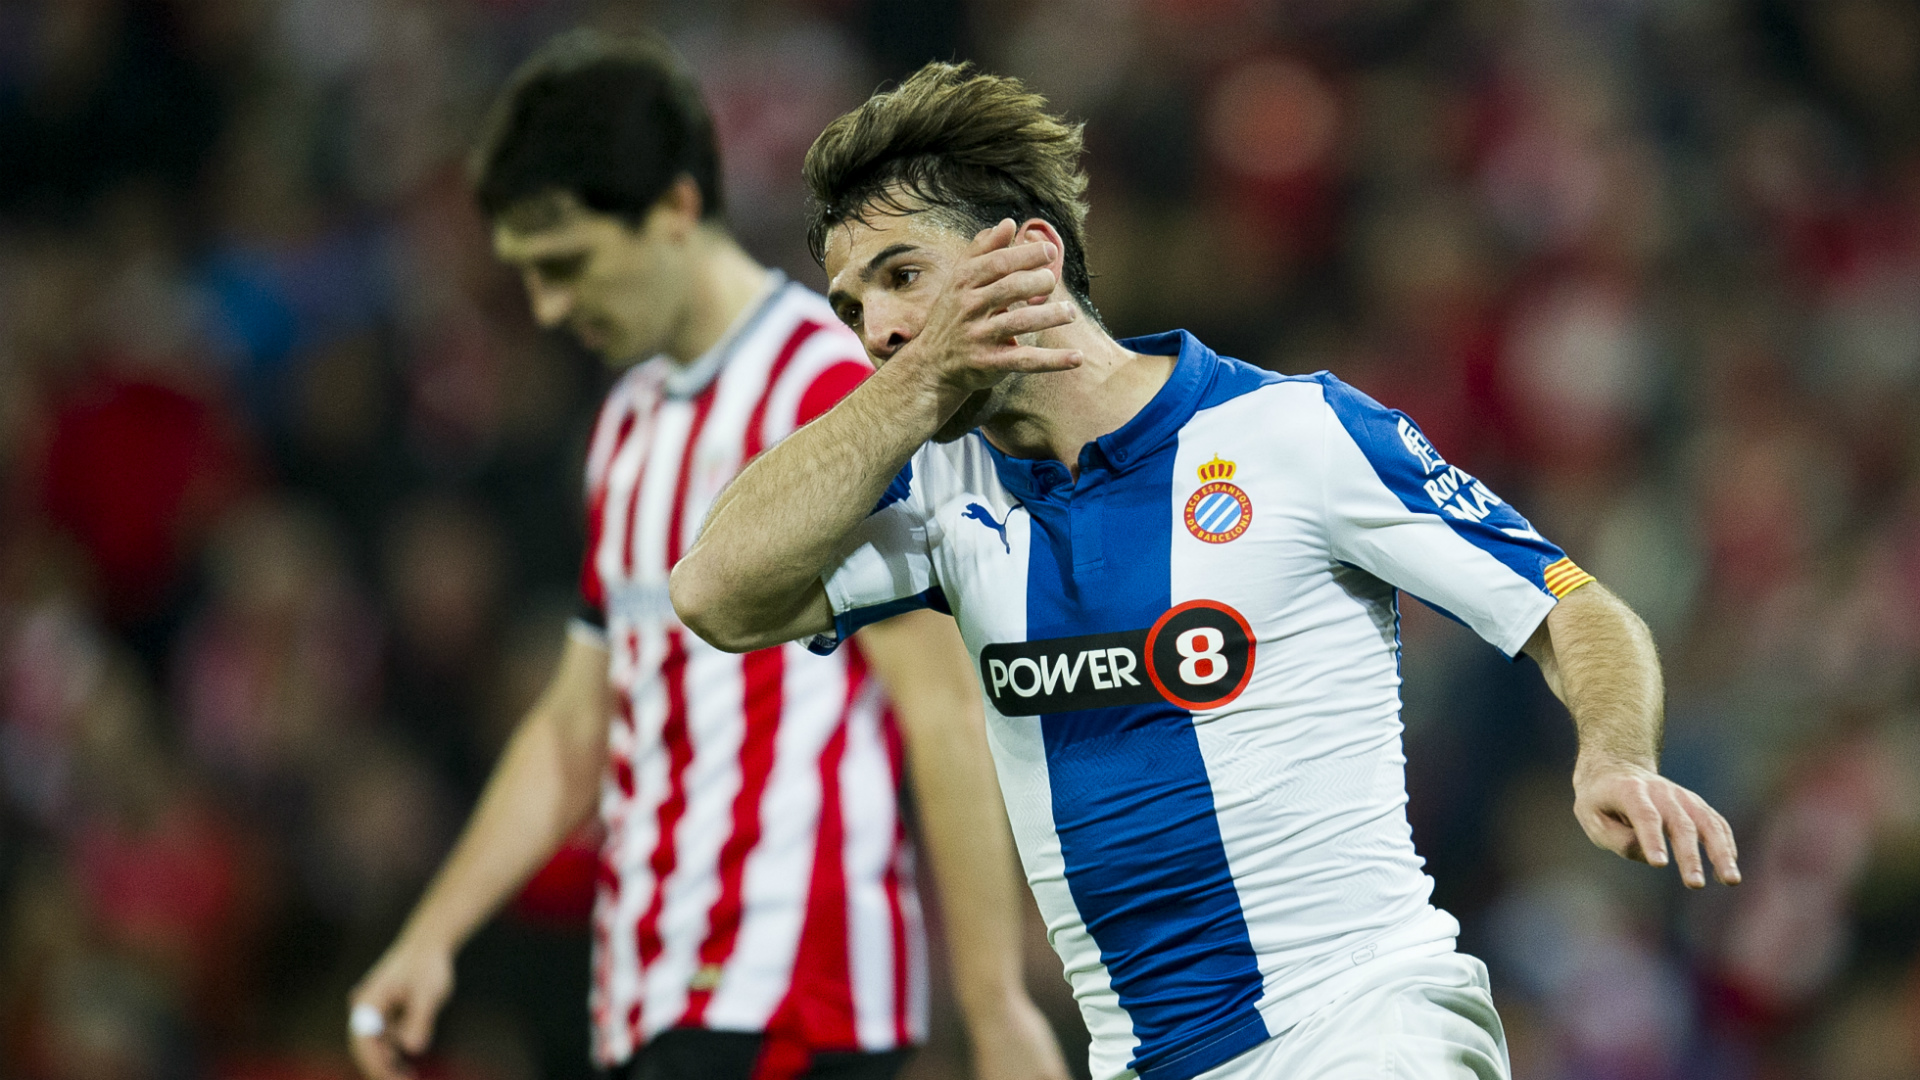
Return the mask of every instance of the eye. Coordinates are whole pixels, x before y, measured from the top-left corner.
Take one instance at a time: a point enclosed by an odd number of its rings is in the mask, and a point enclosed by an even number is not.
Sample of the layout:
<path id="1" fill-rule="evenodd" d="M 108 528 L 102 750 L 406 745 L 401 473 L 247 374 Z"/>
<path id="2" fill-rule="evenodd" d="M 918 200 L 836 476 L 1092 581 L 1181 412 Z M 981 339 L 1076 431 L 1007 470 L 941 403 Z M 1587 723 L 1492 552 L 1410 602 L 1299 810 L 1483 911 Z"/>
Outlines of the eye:
<path id="1" fill-rule="evenodd" d="M 892 272 L 893 284 L 895 288 L 903 288 L 914 283 L 922 271 L 917 267 L 909 266 L 896 267 Z"/>
<path id="2" fill-rule="evenodd" d="M 863 312 L 861 306 L 855 303 L 847 303 L 839 306 L 836 313 L 842 322 L 849 327 L 857 329 Z"/>

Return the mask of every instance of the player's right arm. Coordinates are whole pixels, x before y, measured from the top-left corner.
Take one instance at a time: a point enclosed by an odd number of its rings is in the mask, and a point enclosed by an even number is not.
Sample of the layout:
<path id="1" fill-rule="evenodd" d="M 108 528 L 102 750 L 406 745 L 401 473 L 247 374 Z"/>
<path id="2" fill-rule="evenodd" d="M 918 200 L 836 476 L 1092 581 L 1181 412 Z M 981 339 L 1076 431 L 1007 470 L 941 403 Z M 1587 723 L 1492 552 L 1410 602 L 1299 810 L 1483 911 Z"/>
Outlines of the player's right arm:
<path id="1" fill-rule="evenodd" d="M 394 1080 L 412 1075 L 405 1059 L 426 1051 L 437 1015 L 453 988 L 453 957 L 468 938 L 538 870 L 594 810 L 608 740 L 607 648 L 589 632 L 573 632 L 549 686 L 518 726 L 457 843 L 391 946 L 348 996 L 354 1010 L 373 1009 L 384 1021 L 380 1034 L 353 1034 L 350 1048 L 363 1073 L 372 1080 Z"/>
<path id="2" fill-rule="evenodd" d="M 835 620 L 820 577 L 841 557 L 846 539 L 864 520 L 909 459 L 972 394 L 1019 370 L 1054 370 L 1078 362 L 1066 353 L 1019 344 L 1015 338 L 1070 319 L 1061 305 L 1016 308 L 1012 305 L 1052 289 L 1053 247 L 1043 243 L 1012 245 L 1016 228 L 1005 221 L 978 236 L 946 280 L 914 339 L 832 409 L 750 463 L 715 502 L 699 539 L 671 572 L 671 601 L 686 626 L 717 647 L 738 653 L 827 632 Z"/>

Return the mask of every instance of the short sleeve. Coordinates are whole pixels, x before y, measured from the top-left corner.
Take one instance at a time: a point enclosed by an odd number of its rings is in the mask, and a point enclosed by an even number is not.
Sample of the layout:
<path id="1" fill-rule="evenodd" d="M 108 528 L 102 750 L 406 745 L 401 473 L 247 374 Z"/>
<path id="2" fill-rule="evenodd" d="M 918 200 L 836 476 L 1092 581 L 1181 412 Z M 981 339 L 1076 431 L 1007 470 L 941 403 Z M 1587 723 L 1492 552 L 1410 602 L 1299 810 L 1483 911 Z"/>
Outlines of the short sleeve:
<path id="1" fill-rule="evenodd" d="M 951 613 L 934 571 L 924 488 L 924 461 L 918 454 L 894 478 L 871 513 L 847 540 L 845 555 L 823 580 L 834 616 L 834 631 L 809 640 L 808 647 L 818 653 L 830 653 L 862 627 L 921 607 Z M 916 474 L 916 461 L 923 466 Z"/>
<path id="2" fill-rule="evenodd" d="M 574 624 L 576 628 L 604 635 L 607 625 L 605 583 L 599 570 L 598 557 L 605 534 L 608 492 L 608 474 L 612 460 L 635 432 L 638 422 L 638 410 L 628 396 L 629 385 L 623 382 L 609 397 L 596 418 L 585 465 L 585 505 L 584 540 L 578 578 L 578 606 Z"/>
<path id="3" fill-rule="evenodd" d="M 1560 597 L 1593 580 L 1480 481 L 1444 460 L 1411 419 L 1329 376 L 1322 376 L 1327 410 L 1323 435 L 1324 512 L 1333 556 L 1412 594 L 1470 628 L 1511 657 L 1516 655 Z"/>

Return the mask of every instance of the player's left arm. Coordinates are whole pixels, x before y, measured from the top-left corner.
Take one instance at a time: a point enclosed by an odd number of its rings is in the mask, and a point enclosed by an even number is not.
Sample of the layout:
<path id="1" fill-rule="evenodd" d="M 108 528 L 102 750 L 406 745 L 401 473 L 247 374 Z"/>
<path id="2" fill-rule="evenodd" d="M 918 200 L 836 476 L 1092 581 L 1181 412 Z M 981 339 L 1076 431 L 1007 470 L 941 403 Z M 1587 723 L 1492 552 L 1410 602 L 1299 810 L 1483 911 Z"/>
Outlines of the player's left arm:
<path id="1" fill-rule="evenodd" d="M 1719 881 L 1730 886 L 1740 881 L 1734 836 L 1726 820 L 1697 794 L 1657 774 L 1662 725 L 1663 680 L 1652 637 L 1644 623 L 1622 600 L 1595 582 L 1569 592 L 1550 610 L 1523 650 L 1538 663 L 1550 689 L 1569 708 L 1579 733 L 1579 751 L 1573 777 L 1576 817 L 1593 843 L 1624 857 L 1663 867 L 1669 860 L 1669 841 L 1683 881 L 1691 888 L 1703 888 L 1707 881 L 1700 851 L 1702 845 Z"/>
<path id="2" fill-rule="evenodd" d="M 1025 989 L 1021 941 L 1023 898 L 1009 830 L 985 737 L 980 689 L 969 656 L 950 617 L 919 610 L 866 627 L 855 638 L 889 695 L 904 736 L 907 762 L 944 917 L 946 945 L 973 1052 L 974 1073 L 978 1080 L 1067 1080 L 1064 1058 L 1052 1031 Z"/>

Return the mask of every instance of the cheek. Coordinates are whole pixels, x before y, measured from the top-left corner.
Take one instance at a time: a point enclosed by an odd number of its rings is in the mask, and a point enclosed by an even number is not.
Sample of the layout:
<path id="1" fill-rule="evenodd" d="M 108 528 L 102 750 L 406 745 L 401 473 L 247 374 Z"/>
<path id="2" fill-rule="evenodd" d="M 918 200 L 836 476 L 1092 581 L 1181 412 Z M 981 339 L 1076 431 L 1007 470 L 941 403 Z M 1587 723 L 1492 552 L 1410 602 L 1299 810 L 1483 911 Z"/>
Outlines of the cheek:
<path id="1" fill-rule="evenodd" d="M 922 295 L 919 290 L 906 290 L 901 292 L 878 292 L 869 303 L 863 305 L 865 322 L 871 327 L 893 333 L 916 334 L 925 323 L 932 294 Z"/>

